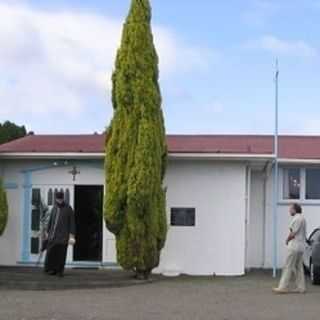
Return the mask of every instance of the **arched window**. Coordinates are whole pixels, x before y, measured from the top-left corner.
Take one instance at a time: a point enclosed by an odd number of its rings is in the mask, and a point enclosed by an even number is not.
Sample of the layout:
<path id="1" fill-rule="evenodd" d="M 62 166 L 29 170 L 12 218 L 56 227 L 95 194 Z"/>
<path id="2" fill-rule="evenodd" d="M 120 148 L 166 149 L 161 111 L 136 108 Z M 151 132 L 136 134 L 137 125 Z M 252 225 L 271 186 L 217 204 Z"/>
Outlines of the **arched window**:
<path id="1" fill-rule="evenodd" d="M 70 192 L 68 188 L 65 190 L 64 199 L 67 205 L 68 204 L 69 206 L 70 202 Z"/>
<path id="2" fill-rule="evenodd" d="M 54 194 L 54 204 L 56 202 L 56 198 L 58 191 L 57 187 L 56 189 L 55 187 Z"/>
<path id="3" fill-rule="evenodd" d="M 53 192 L 51 187 L 48 191 L 47 198 L 47 204 L 48 206 L 52 206 L 53 204 Z"/>

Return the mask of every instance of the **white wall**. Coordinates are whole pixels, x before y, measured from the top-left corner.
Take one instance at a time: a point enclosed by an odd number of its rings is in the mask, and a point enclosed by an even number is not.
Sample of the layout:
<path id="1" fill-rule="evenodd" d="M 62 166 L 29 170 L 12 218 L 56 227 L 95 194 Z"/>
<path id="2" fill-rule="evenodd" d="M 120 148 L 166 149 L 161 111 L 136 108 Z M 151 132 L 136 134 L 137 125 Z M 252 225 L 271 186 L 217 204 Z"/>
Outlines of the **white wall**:
<path id="1" fill-rule="evenodd" d="M 172 269 L 177 269 L 183 273 L 197 275 L 240 275 L 244 273 L 245 253 L 245 165 L 237 163 L 208 161 L 169 161 L 168 169 L 165 183 L 168 187 L 167 199 L 168 219 L 170 219 L 170 207 L 196 207 L 196 227 L 169 227 L 168 237 L 166 246 L 162 253 L 161 262 L 158 272 L 162 272 Z M 5 182 L 13 182 L 18 184 L 18 189 L 8 190 L 8 195 L 10 204 L 9 221 L 5 234 L 0 240 L 0 265 L 15 264 L 20 261 L 21 231 L 21 212 L 23 208 L 23 183 L 21 170 L 28 168 L 53 163 L 44 161 L 23 161 L 10 161 L 5 164 L 4 177 Z M 60 185 L 85 184 L 104 184 L 104 171 L 79 164 L 78 169 L 82 172 L 77 177 L 76 183 L 72 181 L 72 177 L 69 173 L 70 166 L 33 173 L 33 184 L 39 185 L 44 184 Z M 104 234 L 104 262 L 116 262 L 114 236 L 105 229 Z"/>
<path id="2" fill-rule="evenodd" d="M 289 208 L 289 204 L 281 203 L 281 200 L 278 204 L 278 208 L 277 213 L 278 217 L 277 230 L 277 239 L 278 241 L 277 246 L 278 256 L 277 254 L 278 262 L 278 267 L 282 267 L 284 263 L 286 256 L 287 251 L 286 250 L 285 241 L 287 237 L 289 231 L 288 227 L 290 222 L 292 218 L 290 217 L 288 212 Z M 273 224 L 272 214 L 273 216 L 272 203 L 272 176 L 270 176 L 267 182 L 266 217 L 266 255 L 265 268 L 272 268 L 273 247 L 272 243 L 273 239 L 272 234 L 274 233 L 272 228 Z M 314 228 L 320 227 L 320 203 L 316 204 L 310 204 L 303 202 L 305 203 L 301 203 L 303 209 L 303 213 L 306 219 L 307 223 L 307 231 L 308 235 L 312 232 Z M 281 192 L 282 185 L 282 181 L 279 181 L 280 191 Z M 280 194 L 279 197 L 280 200 Z"/>
<path id="3" fill-rule="evenodd" d="M 264 175 L 263 171 L 252 171 L 251 175 L 250 198 L 250 214 L 248 224 L 247 258 L 246 267 L 249 268 L 259 268 L 263 267 L 264 253 L 263 247 L 264 227 L 263 221 L 264 209 Z"/>
<path id="4" fill-rule="evenodd" d="M 289 231 L 288 227 L 291 219 L 288 213 L 289 205 L 279 205 L 278 208 L 278 265 L 281 268 L 284 264 L 287 251 L 286 250 L 285 241 Z M 309 235 L 314 228 L 320 227 L 320 206 L 310 205 L 302 205 L 303 209 L 303 213 L 307 221 L 307 231 Z M 266 261 L 265 268 L 272 268 L 272 211 L 270 205 L 269 207 L 267 219 L 267 231 L 266 254 Z"/>
<path id="5" fill-rule="evenodd" d="M 165 248 L 162 253 L 160 266 L 157 272 L 165 272 L 173 270 L 183 273 L 194 275 L 239 275 L 244 273 L 245 247 L 245 168 L 244 164 L 197 161 L 169 161 L 166 182 L 168 187 L 167 200 L 168 221 L 170 222 L 170 207 L 196 207 L 196 227 L 169 227 L 168 237 Z"/>

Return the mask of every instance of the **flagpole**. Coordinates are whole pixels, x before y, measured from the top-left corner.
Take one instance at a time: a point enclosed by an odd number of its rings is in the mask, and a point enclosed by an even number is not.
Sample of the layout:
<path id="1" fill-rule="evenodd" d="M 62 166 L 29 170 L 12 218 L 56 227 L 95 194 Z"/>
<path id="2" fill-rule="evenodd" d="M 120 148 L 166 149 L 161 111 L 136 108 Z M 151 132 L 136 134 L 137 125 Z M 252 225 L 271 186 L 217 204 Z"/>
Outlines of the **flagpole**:
<path id="1" fill-rule="evenodd" d="M 277 242 L 278 234 L 277 235 L 278 228 L 278 217 L 277 210 L 279 190 L 279 178 L 278 153 L 279 149 L 278 144 L 278 124 L 279 120 L 278 115 L 279 106 L 278 102 L 279 90 L 279 73 L 278 60 L 276 60 L 275 88 L 275 121 L 274 144 L 274 164 L 273 187 L 273 277 L 277 277 L 277 269 L 278 265 L 277 252 L 278 240 Z"/>

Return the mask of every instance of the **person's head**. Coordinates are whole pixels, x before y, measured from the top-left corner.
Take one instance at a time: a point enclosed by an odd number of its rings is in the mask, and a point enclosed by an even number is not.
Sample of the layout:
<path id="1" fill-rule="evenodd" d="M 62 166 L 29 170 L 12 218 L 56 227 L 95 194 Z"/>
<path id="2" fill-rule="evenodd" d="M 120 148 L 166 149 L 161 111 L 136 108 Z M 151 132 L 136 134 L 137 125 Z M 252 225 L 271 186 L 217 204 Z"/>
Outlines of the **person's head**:
<path id="1" fill-rule="evenodd" d="M 59 206 L 63 205 L 64 201 L 64 193 L 62 192 L 57 192 L 56 195 L 56 202 L 58 206 Z"/>
<path id="2" fill-rule="evenodd" d="M 289 208 L 289 212 L 291 216 L 293 216 L 297 214 L 301 214 L 302 212 L 302 207 L 297 203 L 292 203 Z"/>

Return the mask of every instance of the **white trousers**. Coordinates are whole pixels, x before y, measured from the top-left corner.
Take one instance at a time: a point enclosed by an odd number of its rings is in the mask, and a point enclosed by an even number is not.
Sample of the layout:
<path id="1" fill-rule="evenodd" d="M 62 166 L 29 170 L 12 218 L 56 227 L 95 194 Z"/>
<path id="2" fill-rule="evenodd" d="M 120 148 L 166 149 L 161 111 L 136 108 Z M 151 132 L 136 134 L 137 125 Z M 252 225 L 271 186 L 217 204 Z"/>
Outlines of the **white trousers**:
<path id="1" fill-rule="evenodd" d="M 291 285 L 293 285 L 293 288 L 298 290 L 305 291 L 306 290 L 305 279 L 303 264 L 303 253 L 298 251 L 292 250 L 288 250 L 288 254 L 286 260 L 282 273 L 281 279 L 279 285 L 279 289 L 285 290 L 289 290 Z"/>

